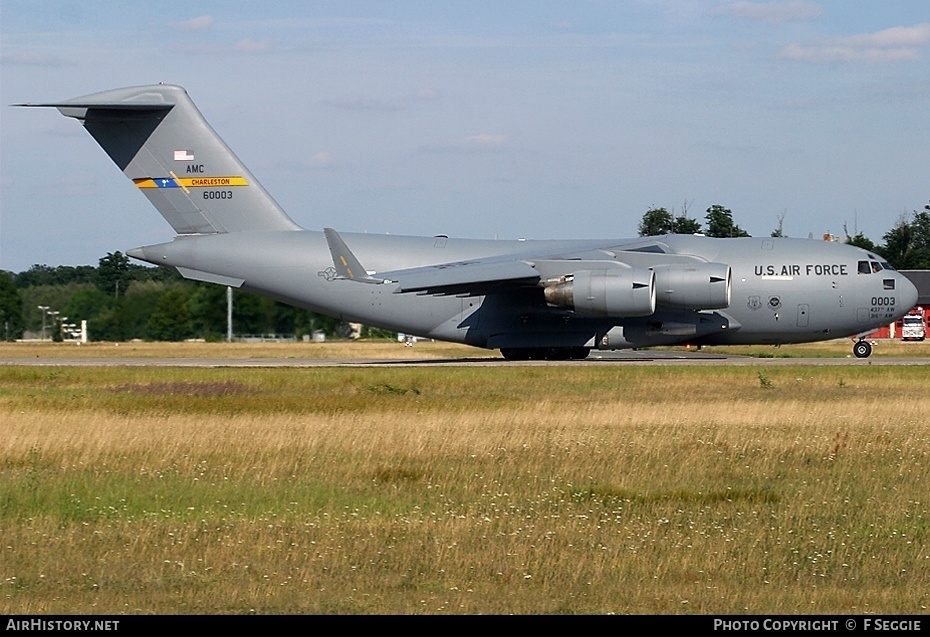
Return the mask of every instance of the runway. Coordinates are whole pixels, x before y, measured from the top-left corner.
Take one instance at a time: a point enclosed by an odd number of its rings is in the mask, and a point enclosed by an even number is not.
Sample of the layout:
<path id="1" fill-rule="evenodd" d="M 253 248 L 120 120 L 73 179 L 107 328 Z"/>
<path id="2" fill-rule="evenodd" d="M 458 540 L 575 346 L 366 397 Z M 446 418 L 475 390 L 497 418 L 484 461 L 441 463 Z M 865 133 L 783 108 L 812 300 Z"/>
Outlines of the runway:
<path id="1" fill-rule="evenodd" d="M 12 357 L 0 358 L 0 366 L 47 367 L 113 367 L 268 368 L 361 367 L 494 367 L 507 366 L 530 367 L 572 367 L 596 365 L 641 365 L 664 366 L 672 365 L 705 366 L 913 366 L 930 365 L 930 357 L 873 357 L 866 359 L 858 359 L 851 356 L 844 358 L 799 358 L 795 357 L 769 358 L 713 353 L 670 351 L 622 351 L 592 352 L 585 360 L 555 361 L 509 361 L 494 357 L 428 358 L 236 358 L 203 357 L 193 358 L 171 357 Z"/>

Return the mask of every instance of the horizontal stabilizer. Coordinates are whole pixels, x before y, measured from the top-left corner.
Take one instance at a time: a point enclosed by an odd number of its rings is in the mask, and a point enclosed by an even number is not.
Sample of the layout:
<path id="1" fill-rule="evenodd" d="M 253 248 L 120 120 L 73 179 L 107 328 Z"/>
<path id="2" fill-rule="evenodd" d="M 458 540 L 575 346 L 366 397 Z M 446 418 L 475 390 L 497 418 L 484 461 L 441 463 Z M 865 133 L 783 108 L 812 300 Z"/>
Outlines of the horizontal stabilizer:
<path id="1" fill-rule="evenodd" d="M 336 231 L 331 228 L 325 228 L 324 233 L 332 256 L 335 269 L 339 278 L 366 283 L 384 283 L 385 279 L 377 279 L 370 276 Z"/>
<path id="2" fill-rule="evenodd" d="M 181 267 L 177 267 L 178 272 L 186 279 L 218 284 L 239 289 L 243 284 L 245 279 L 239 278 L 229 277 L 212 273 Z"/>

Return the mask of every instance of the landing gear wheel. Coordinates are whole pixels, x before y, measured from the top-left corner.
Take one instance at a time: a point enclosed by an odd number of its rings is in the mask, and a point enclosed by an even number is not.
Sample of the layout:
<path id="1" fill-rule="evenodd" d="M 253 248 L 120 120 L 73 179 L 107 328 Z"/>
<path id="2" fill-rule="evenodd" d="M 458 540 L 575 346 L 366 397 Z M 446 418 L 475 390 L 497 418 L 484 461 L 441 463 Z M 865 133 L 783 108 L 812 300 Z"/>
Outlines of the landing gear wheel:
<path id="1" fill-rule="evenodd" d="M 506 360 L 515 361 L 540 360 L 554 361 L 573 360 L 580 360 L 586 358 L 590 352 L 590 348 L 584 347 L 554 347 L 550 348 L 504 348 L 500 349 L 502 357 Z"/>
<path id="2" fill-rule="evenodd" d="M 861 341 L 856 342 L 853 348 L 854 355 L 858 358 L 867 358 L 871 355 L 872 347 L 870 343 L 864 340 L 859 340 Z"/>

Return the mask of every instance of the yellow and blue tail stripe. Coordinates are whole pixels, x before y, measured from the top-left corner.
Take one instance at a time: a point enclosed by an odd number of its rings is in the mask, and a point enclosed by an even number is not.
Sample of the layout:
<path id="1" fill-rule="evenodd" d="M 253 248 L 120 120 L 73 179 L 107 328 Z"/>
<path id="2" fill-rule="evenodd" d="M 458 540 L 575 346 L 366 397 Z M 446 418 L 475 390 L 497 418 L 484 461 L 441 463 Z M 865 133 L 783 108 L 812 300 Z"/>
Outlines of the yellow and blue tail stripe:
<path id="1" fill-rule="evenodd" d="M 244 178 L 240 176 L 214 177 L 181 178 L 173 176 L 168 177 L 148 178 L 138 178 L 133 180 L 137 187 L 142 189 L 199 188 L 216 188 L 240 186 L 249 186 L 248 181 Z"/>

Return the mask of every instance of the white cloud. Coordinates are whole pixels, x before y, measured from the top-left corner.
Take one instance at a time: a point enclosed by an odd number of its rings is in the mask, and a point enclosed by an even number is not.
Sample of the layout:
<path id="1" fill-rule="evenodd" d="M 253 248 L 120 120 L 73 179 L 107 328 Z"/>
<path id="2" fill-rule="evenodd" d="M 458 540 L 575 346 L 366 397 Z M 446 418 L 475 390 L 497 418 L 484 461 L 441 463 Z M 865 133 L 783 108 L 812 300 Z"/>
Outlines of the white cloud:
<path id="1" fill-rule="evenodd" d="M 213 23 L 213 15 L 203 15 L 186 21 L 172 23 L 172 28 L 183 31 L 196 31 L 207 30 L 211 28 Z"/>
<path id="2" fill-rule="evenodd" d="M 715 15 L 728 15 L 742 19 L 757 20 L 775 24 L 789 22 L 814 20 L 825 15 L 823 8 L 819 4 L 800 0 L 790 0 L 781 2 L 756 2 L 742 1 L 734 2 L 715 8 L 711 13 Z"/>
<path id="3" fill-rule="evenodd" d="M 921 59 L 921 48 L 930 44 L 930 23 L 922 23 L 908 27 L 895 27 L 868 34 L 862 34 L 841 38 L 833 38 L 805 43 L 792 43 L 783 48 L 779 55 L 783 58 L 811 62 L 836 62 L 855 61 L 882 62 Z"/>
<path id="4" fill-rule="evenodd" d="M 866 47 L 919 47 L 930 43 L 930 23 L 923 23 L 909 27 L 895 27 L 876 32 L 877 33 L 859 35 L 848 38 L 853 44 Z"/>

